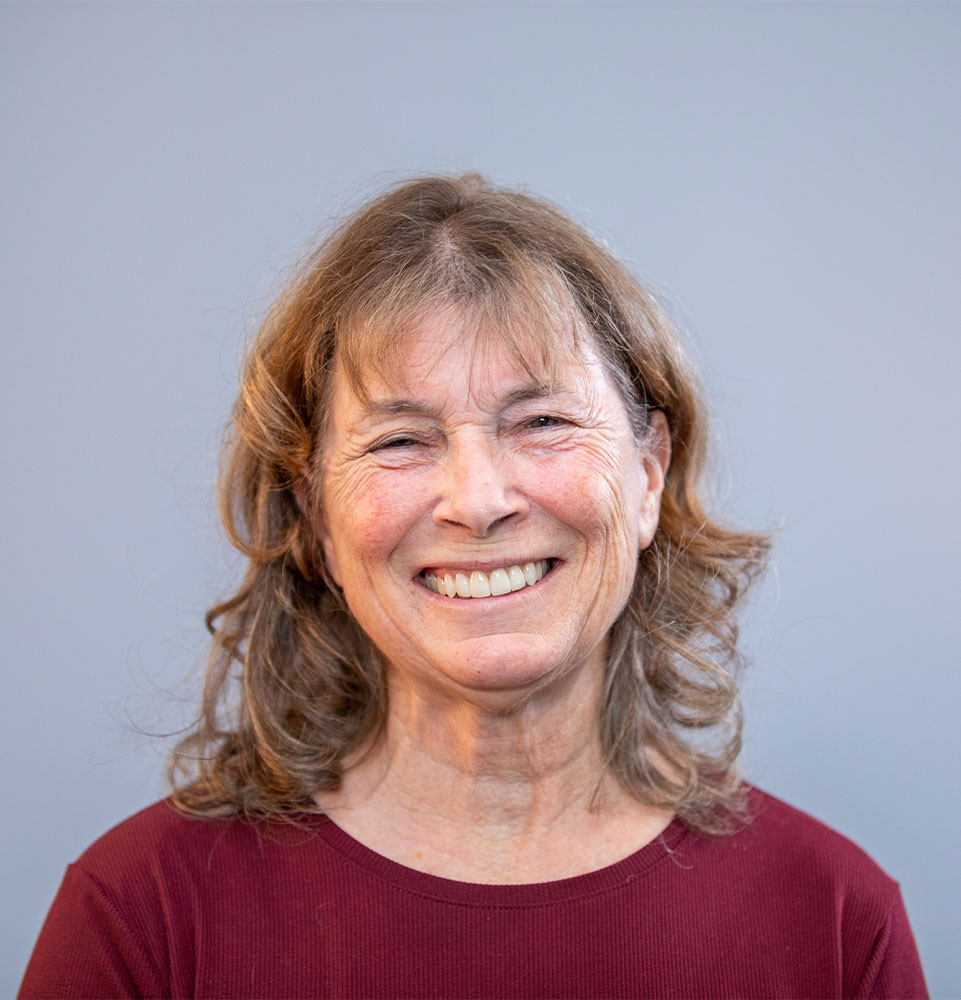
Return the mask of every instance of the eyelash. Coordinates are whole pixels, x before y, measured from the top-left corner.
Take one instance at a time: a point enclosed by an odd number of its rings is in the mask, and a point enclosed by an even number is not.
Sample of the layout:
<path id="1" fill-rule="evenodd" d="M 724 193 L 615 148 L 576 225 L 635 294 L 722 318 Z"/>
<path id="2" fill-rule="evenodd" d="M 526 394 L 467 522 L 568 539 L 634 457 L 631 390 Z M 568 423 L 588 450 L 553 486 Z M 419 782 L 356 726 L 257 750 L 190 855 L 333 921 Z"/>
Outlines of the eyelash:
<path id="1" fill-rule="evenodd" d="M 395 438 L 391 438 L 377 443 L 371 447 L 371 451 L 387 450 L 400 447 L 415 446 L 423 443 L 415 438 L 408 436 L 400 436 Z"/>
<path id="2" fill-rule="evenodd" d="M 396 437 L 387 439 L 376 443 L 368 450 L 372 452 L 413 447 L 424 444 L 422 440 L 409 435 L 401 435 Z M 524 420 L 519 427 L 524 430 L 535 430 L 550 429 L 560 426 L 567 422 L 562 418 L 548 414 L 538 414 L 537 416 Z"/>
<path id="3" fill-rule="evenodd" d="M 564 422 L 561 418 L 547 414 L 540 414 L 524 422 L 524 426 L 529 429 L 537 429 L 555 427 L 560 425 Z M 538 421 L 549 421 L 549 423 L 538 423 Z"/>

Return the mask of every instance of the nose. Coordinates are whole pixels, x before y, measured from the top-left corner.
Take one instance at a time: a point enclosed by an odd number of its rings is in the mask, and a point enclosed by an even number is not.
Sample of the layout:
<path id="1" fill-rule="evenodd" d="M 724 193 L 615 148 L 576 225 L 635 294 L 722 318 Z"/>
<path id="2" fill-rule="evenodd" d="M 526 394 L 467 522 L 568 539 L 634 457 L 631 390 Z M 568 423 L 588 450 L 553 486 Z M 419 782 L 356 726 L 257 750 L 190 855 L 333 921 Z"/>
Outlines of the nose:
<path id="1" fill-rule="evenodd" d="M 515 482 L 511 457 L 484 435 L 478 435 L 470 438 L 449 442 L 441 471 L 440 495 L 433 514 L 435 523 L 464 527 L 477 537 L 487 537 L 510 518 L 521 516 L 528 510 L 527 501 Z"/>

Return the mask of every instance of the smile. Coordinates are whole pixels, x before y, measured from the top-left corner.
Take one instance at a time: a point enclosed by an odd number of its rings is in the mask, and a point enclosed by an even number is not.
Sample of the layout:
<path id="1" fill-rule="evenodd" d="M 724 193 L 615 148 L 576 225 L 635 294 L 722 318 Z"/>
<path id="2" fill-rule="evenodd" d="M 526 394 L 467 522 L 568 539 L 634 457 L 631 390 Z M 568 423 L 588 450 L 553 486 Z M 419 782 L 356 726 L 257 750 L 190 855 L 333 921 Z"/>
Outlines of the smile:
<path id="1" fill-rule="evenodd" d="M 489 573 L 477 570 L 468 572 L 456 571 L 423 571 L 418 577 L 425 587 L 435 593 L 450 598 L 485 598 L 503 596 L 535 585 L 552 569 L 555 561 L 551 558 L 494 569 Z"/>

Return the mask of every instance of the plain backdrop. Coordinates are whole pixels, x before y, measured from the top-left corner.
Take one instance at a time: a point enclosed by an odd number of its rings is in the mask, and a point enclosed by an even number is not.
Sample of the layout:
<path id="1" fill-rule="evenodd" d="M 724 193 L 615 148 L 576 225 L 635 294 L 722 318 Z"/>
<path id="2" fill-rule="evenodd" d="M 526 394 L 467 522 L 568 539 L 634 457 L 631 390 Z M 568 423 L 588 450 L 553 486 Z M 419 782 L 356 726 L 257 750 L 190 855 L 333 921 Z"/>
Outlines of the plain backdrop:
<path id="1" fill-rule="evenodd" d="M 747 690 L 746 774 L 859 842 L 901 884 L 934 996 L 961 996 L 958 745 L 959 500 L 958 397 L 961 240 L 961 4 L 921 3 L 399 3 L 0 4 L 0 268 L 3 429 L 3 815 L 0 996 L 13 993 L 65 866 L 108 827 L 165 793 L 163 734 L 188 721 L 195 685 L 185 678 L 204 660 L 203 611 L 236 575 L 211 507 L 218 439 L 233 398 L 238 351 L 296 252 L 327 219 L 409 173 L 478 169 L 551 198 L 601 236 L 670 302 L 705 373 L 723 453 L 719 487 L 727 510 L 750 527 L 782 526 L 773 573 L 748 610 L 743 634 L 754 659 Z"/>

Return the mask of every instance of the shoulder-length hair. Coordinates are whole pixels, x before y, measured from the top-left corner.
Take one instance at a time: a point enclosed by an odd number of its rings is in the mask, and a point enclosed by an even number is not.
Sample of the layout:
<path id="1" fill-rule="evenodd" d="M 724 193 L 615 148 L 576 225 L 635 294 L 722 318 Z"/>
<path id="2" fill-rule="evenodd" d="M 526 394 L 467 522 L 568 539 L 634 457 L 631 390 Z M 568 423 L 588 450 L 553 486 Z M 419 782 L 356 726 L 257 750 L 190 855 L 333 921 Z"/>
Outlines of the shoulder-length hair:
<path id="1" fill-rule="evenodd" d="M 710 517 L 705 504 L 706 417 L 699 384 L 676 333 L 652 297 L 616 259 L 556 208 L 521 191 L 494 187 L 478 175 L 422 177 L 388 190 L 347 219 L 303 261 L 249 346 L 221 466 L 220 507 L 228 539 L 248 561 L 237 593 L 211 608 L 206 620 L 213 637 L 199 720 L 171 755 L 170 773 L 176 804 L 193 814 L 276 814 L 315 810 L 312 792 L 335 789 L 350 758 L 377 737 L 387 716 L 384 664 L 328 573 L 308 517 L 319 500 L 317 448 L 327 418 L 335 360 L 357 392 L 364 393 L 363 372 L 388 369 L 406 326 L 428 307 L 454 307 L 506 340 L 523 364 L 542 367 L 580 337 L 589 335 L 620 392 L 640 438 L 654 409 L 665 413 L 673 449 L 654 541 L 639 557 L 633 591 L 610 636 L 605 692 L 598 725 L 608 767 L 641 801 L 677 812 L 690 826 L 707 831 L 723 831 L 743 803 L 736 768 L 742 726 L 735 678 L 740 667 L 734 607 L 765 561 L 769 537 L 726 528 Z"/>

